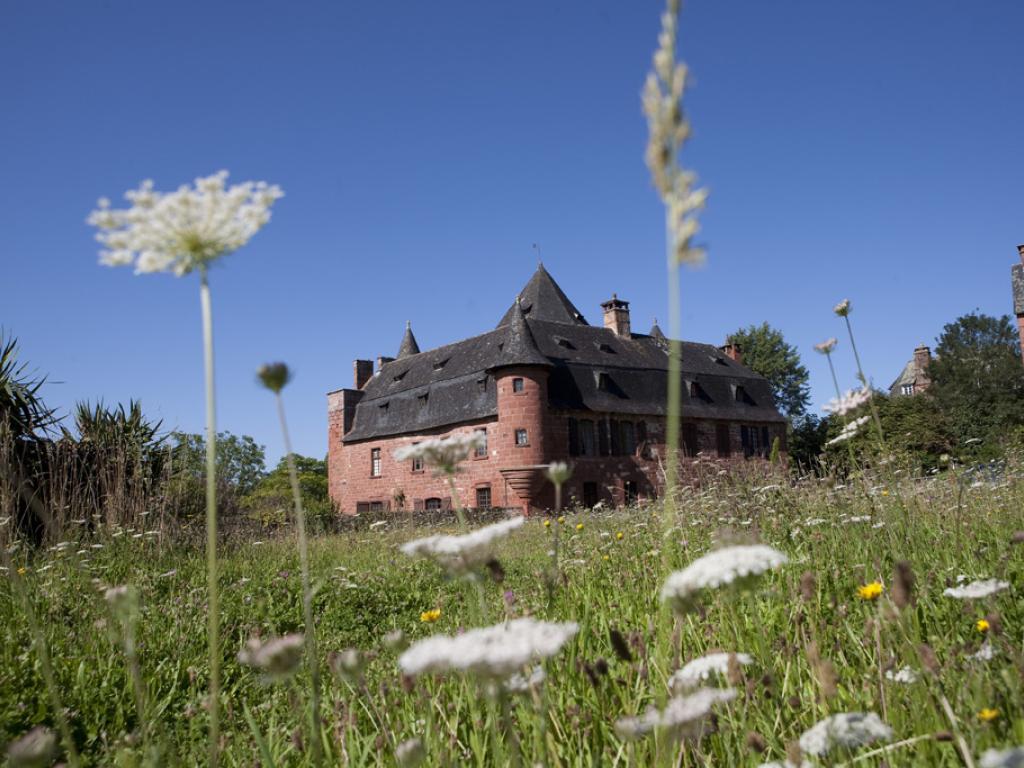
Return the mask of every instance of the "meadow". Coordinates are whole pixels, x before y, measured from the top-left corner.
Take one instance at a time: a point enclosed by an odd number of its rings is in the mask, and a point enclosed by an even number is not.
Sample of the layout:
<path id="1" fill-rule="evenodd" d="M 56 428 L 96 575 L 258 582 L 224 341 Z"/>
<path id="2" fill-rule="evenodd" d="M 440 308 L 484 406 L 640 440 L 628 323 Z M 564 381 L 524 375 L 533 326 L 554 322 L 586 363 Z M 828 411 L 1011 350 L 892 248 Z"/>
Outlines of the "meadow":
<path id="1" fill-rule="evenodd" d="M 405 556 L 398 547 L 416 536 L 458 531 L 459 525 L 419 526 L 409 519 L 385 521 L 310 542 L 313 609 L 324 685 L 320 729 L 310 733 L 308 667 L 273 682 L 236 658 L 249 639 L 279 637 L 304 631 L 298 556 L 293 536 L 225 545 L 220 568 L 223 668 L 221 727 L 222 765 L 313 765 L 312 739 L 320 739 L 327 765 L 614 765 L 751 765 L 800 758 L 795 744 L 821 718 L 840 712 L 875 712 L 893 732 L 861 747 L 835 747 L 807 765 L 976 765 L 985 749 L 1024 743 L 1024 608 L 1018 596 L 1024 570 L 1022 467 L 1011 462 L 1002 472 L 978 477 L 956 469 L 921 478 L 890 472 L 889 480 L 813 478 L 758 484 L 712 473 L 701 488 L 683 488 L 670 518 L 661 502 L 606 512 L 571 510 L 559 517 L 534 517 L 494 545 L 494 559 L 467 576 L 452 576 L 432 561 Z M 207 675 L 205 556 L 142 528 L 106 528 L 35 551 L 17 547 L 0 590 L 0 743 L 17 738 L 39 723 L 55 724 L 30 623 L 41 626 L 64 710 L 84 765 L 199 764 L 207 759 Z M 544 678 L 526 668 L 516 691 L 460 673 L 403 676 L 396 661 L 405 643 L 524 616 L 578 624 L 578 633 L 541 665 Z M 715 547 L 754 542 L 769 544 L 785 554 L 789 562 L 745 587 L 708 590 L 691 610 L 674 615 L 659 598 L 666 568 L 679 569 Z M 662 727 L 634 739 L 617 721 L 666 704 L 669 677 L 689 661 L 715 651 L 737 655 L 702 684 L 738 692 L 688 735 Z M 943 593 L 952 586 L 986 578 L 1005 580 L 1010 587 L 982 599 L 957 599 Z M 136 597 L 128 611 L 106 592 L 117 585 L 133 585 Z"/>

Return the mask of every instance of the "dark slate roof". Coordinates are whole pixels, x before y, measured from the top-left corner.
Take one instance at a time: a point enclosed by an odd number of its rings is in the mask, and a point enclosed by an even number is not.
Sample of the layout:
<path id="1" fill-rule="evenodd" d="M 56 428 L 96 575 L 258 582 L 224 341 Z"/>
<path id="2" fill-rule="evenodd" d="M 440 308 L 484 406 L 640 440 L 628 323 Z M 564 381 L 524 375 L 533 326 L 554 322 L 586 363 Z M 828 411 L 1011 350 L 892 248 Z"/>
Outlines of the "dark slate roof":
<path id="1" fill-rule="evenodd" d="M 407 322 L 406 329 L 397 355 L 397 359 L 401 359 L 411 355 L 420 353 L 420 349 L 411 329 L 411 322 Z"/>
<path id="2" fill-rule="evenodd" d="M 665 414 L 669 341 L 662 335 L 633 334 L 629 339 L 617 336 L 608 328 L 592 326 L 566 313 L 575 309 L 541 266 L 522 294 L 532 285 L 539 286 L 531 313 L 526 313 L 526 301 L 513 305 L 497 329 L 466 340 L 385 363 L 363 388 L 364 396 L 356 407 L 353 429 L 344 437 L 346 442 L 422 431 L 496 416 L 497 401 L 492 372 L 506 365 L 550 366 L 549 401 L 552 408 L 655 416 Z M 780 422 L 784 420 L 775 408 L 769 382 L 710 345 L 685 341 L 681 343 L 683 381 L 699 384 L 700 397 L 689 397 L 690 386 L 683 386 L 683 417 Z M 538 299 L 557 303 L 555 309 L 536 303 Z M 560 320 L 540 319 L 552 316 L 564 318 Z"/>
<path id="3" fill-rule="evenodd" d="M 583 325 L 587 325 L 587 321 L 572 303 L 542 265 L 538 264 L 537 270 L 518 295 L 516 300 L 506 312 L 499 323 L 498 327 L 504 326 L 511 321 L 516 302 L 520 303 L 527 319 Z"/>
<path id="4" fill-rule="evenodd" d="M 1018 316 L 1024 315 L 1024 264 L 1013 265 L 1011 275 L 1013 292 L 1014 308 L 1014 313 Z"/>

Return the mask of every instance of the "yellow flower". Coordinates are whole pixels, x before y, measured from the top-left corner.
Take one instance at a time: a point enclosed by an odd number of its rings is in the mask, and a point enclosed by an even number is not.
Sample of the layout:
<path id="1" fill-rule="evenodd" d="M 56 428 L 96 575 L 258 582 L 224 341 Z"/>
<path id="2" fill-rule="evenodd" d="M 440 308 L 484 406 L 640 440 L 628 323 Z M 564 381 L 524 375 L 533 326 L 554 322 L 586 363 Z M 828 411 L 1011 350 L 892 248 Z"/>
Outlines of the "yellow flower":
<path id="1" fill-rule="evenodd" d="M 557 522 L 560 524 L 564 524 L 565 522 L 565 518 L 564 516 L 560 516 L 557 518 Z"/>
<path id="2" fill-rule="evenodd" d="M 17 570 L 18 575 L 25 575 L 27 572 L 27 568 L 25 567 L 19 567 Z"/>
<path id="3" fill-rule="evenodd" d="M 581 531 L 585 528 L 583 523 L 579 523 L 575 526 L 577 531 Z"/>
<path id="4" fill-rule="evenodd" d="M 984 618 L 977 620 L 976 625 L 975 625 L 978 632 L 983 633 L 987 633 L 990 628 L 990 622 Z"/>
<path id="5" fill-rule="evenodd" d="M 877 599 L 883 592 L 884 588 L 881 582 L 875 581 L 858 587 L 857 592 L 858 596 L 863 600 L 870 601 Z"/>
<path id="6" fill-rule="evenodd" d="M 616 533 L 616 539 L 621 541 L 624 537 L 624 533 L 620 531 Z"/>
<path id="7" fill-rule="evenodd" d="M 606 554 L 603 557 L 604 562 L 605 561 L 609 561 L 610 560 L 610 556 Z"/>
<path id="8" fill-rule="evenodd" d="M 426 623 L 432 623 L 437 621 L 441 616 L 441 611 L 439 608 L 435 608 L 422 612 L 420 615 L 420 621 Z"/>
<path id="9" fill-rule="evenodd" d="M 989 722 L 993 721 L 999 717 L 1000 713 L 999 709 L 993 708 L 983 708 L 977 713 L 977 717 L 984 722 Z"/>
<path id="10" fill-rule="evenodd" d="M 545 528 L 550 528 L 551 524 L 551 520 L 550 519 L 546 519 L 543 524 Z"/>
<path id="11" fill-rule="evenodd" d="M 882 491 L 882 495 L 884 496 L 888 496 L 889 494 L 889 493 L 888 489 L 883 489 Z"/>

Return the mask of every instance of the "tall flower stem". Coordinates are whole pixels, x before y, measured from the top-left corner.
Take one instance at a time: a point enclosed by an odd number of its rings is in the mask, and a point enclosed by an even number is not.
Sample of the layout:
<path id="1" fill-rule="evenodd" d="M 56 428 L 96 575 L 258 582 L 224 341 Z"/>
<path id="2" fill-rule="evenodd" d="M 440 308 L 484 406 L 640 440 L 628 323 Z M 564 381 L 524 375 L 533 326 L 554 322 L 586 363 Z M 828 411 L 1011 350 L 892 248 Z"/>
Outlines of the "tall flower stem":
<path id="1" fill-rule="evenodd" d="M 854 336 L 848 313 L 842 317 L 845 322 L 858 371 L 858 377 L 864 389 L 869 386 L 868 381 L 864 373 L 858 351 L 855 343 Z M 869 405 L 878 434 L 880 446 L 884 453 L 885 447 L 885 443 L 884 434 L 878 411 L 873 399 L 869 399 Z"/>
<path id="2" fill-rule="evenodd" d="M 214 767 L 218 762 L 219 752 L 219 704 L 220 682 L 219 617 L 217 551 L 216 460 L 216 422 L 214 376 L 214 356 L 212 311 L 207 269 L 204 265 L 199 268 L 200 280 L 200 292 L 203 332 L 206 408 L 206 517 L 207 541 L 208 617 L 208 642 L 210 671 L 209 694 L 209 764 Z"/>
<path id="3" fill-rule="evenodd" d="M 319 766 L 322 762 L 320 703 L 320 683 L 319 666 L 312 606 L 312 590 L 311 586 L 305 512 L 303 508 L 296 466 L 289 435 L 282 396 L 278 391 L 275 396 L 287 461 L 294 504 L 303 591 L 303 608 L 305 627 L 305 640 L 308 663 L 312 681 L 311 704 L 312 729 L 311 735 L 314 763 Z"/>

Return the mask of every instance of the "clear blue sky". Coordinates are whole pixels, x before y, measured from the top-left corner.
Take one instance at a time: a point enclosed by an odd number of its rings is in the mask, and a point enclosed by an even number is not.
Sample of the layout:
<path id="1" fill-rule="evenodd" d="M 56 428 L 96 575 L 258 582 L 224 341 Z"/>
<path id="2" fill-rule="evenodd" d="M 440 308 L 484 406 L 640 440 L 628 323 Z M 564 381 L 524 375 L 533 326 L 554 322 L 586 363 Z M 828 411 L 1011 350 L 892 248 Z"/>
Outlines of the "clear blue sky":
<path id="1" fill-rule="evenodd" d="M 273 460 L 282 453 L 270 397 L 253 383 L 260 362 L 283 358 L 297 371 L 287 399 L 297 450 L 321 457 L 326 451 L 325 391 L 351 384 L 353 358 L 395 354 L 408 318 L 424 350 L 492 328 L 534 268 L 537 241 L 548 269 L 593 323 L 612 291 L 632 302 L 634 327 L 645 331 L 654 315 L 665 322 L 663 214 L 642 161 L 646 132 L 638 97 L 656 40 L 661 4 L 651 1 L 394 2 L 170 2 L 7 0 L 0 5 L 0 260 L 0 324 L 20 338 L 24 357 L 52 378 L 44 394 L 64 410 L 80 399 L 141 400 L 148 413 L 186 431 L 203 429 L 198 281 L 100 267 L 86 216 L 101 194 L 115 199 L 146 177 L 163 190 L 225 167 L 235 181 L 264 178 L 285 188 L 270 225 L 213 272 L 221 429 L 256 436 Z M 712 192 L 703 224 L 710 262 L 684 275 L 684 337 L 718 344 L 736 327 L 767 320 L 798 346 L 811 370 L 816 409 L 830 394 L 827 370 L 811 345 L 843 330 L 829 309 L 848 295 L 865 363 L 876 383 L 887 387 L 919 342 L 932 343 L 945 322 L 976 308 L 993 315 L 1011 312 L 1009 269 L 1024 238 L 1024 46 L 1024 4 L 1016 0 L 865 2 L 692 0 L 683 8 L 681 50 L 695 77 L 687 102 L 696 134 L 684 157 Z M 838 357 L 844 385 L 855 383 L 845 342 Z"/>

